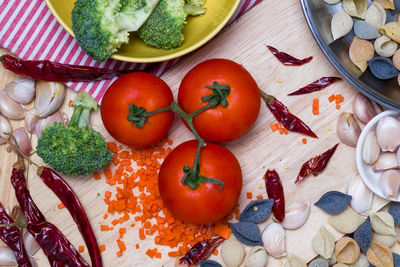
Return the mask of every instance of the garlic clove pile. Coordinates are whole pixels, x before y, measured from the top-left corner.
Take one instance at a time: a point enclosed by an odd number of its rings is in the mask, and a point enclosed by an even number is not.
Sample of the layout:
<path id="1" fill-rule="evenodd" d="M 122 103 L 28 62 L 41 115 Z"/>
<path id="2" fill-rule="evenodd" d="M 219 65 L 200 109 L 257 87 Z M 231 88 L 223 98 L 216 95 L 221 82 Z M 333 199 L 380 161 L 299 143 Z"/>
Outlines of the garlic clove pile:
<path id="1" fill-rule="evenodd" d="M 287 206 L 286 208 L 284 221 L 282 223 L 282 227 L 286 229 L 293 230 L 300 228 L 306 221 L 308 219 L 310 212 L 311 207 L 310 202 L 311 201 L 305 201 L 301 202 L 294 202 Z"/>
<path id="2" fill-rule="evenodd" d="M 337 134 L 339 139 L 345 144 L 352 147 L 356 147 L 358 139 L 360 135 L 361 131 L 361 129 L 358 123 L 354 117 L 352 113 L 346 112 L 342 112 L 344 113 L 341 113 L 338 119 L 337 126 Z"/>
<path id="3" fill-rule="evenodd" d="M 397 157 L 395 153 L 389 152 L 388 152 L 380 155 L 377 161 L 373 164 L 372 168 L 374 172 L 381 171 L 389 170 L 390 169 L 398 169 L 399 167 L 399 165 L 397 161 Z"/>
<path id="4" fill-rule="evenodd" d="M 368 164 L 374 164 L 377 160 L 379 157 L 381 151 L 377 141 L 377 137 L 375 133 L 375 131 L 370 131 L 366 136 L 363 146 L 362 155 L 363 161 Z"/>
<path id="5" fill-rule="evenodd" d="M 262 233 L 262 240 L 264 244 L 264 248 L 265 248 L 268 254 L 276 258 L 278 258 L 286 256 L 285 241 L 285 233 L 283 228 L 281 224 L 274 222 L 272 222 L 272 223 L 266 226 Z"/>
<path id="6" fill-rule="evenodd" d="M 55 112 L 62 104 L 64 100 L 65 96 L 65 88 L 64 84 L 56 82 L 36 81 L 36 94 L 35 105 L 36 111 L 35 115 L 41 118 L 46 117 Z"/>
<path id="7" fill-rule="evenodd" d="M 347 194 L 351 196 L 352 198 L 350 204 L 351 207 L 358 213 L 365 216 L 367 215 L 371 207 L 373 198 L 373 194 L 365 184 L 358 173 L 357 173 L 353 175 L 353 176 L 350 180 L 347 187 Z"/>
<path id="8" fill-rule="evenodd" d="M 359 120 L 365 124 L 367 124 L 377 113 L 373 104 L 369 99 L 360 93 L 358 93 L 353 102 L 353 111 L 355 115 Z"/>
<path id="9" fill-rule="evenodd" d="M 16 102 L 22 104 L 27 104 L 33 101 L 33 100 L 35 96 L 35 81 L 31 79 L 27 78 L 23 78 L 16 80 L 7 84 L 6 83 L 5 89 L 10 97 L 12 99 Z"/>
<path id="10" fill-rule="evenodd" d="M 10 123 L 8 119 L 5 117 L 1 115 L 0 116 L 0 144 L 3 144 L 7 142 L 7 141 L 10 137 L 11 131 L 12 133 L 12 128 Z"/>
<path id="11" fill-rule="evenodd" d="M 5 90 L 1 90 L 3 91 L 0 91 L 0 113 L 4 115 L 6 117 L 10 119 L 19 120 L 24 118 L 25 114 L 25 109 L 24 105 L 21 104 L 16 102 L 12 99 L 11 98 Z"/>
<path id="12" fill-rule="evenodd" d="M 386 197 L 394 199 L 397 199 L 398 197 L 399 192 L 400 188 L 400 171 L 396 170 L 386 170 L 381 176 L 379 182 L 381 186 L 382 190 Z"/>
<path id="13" fill-rule="evenodd" d="M 391 116 L 386 116 L 382 118 L 381 118 L 378 123 L 376 129 L 376 131 L 377 141 L 381 149 L 386 152 L 387 151 L 394 152 L 400 145 L 400 122 L 398 119 Z"/>

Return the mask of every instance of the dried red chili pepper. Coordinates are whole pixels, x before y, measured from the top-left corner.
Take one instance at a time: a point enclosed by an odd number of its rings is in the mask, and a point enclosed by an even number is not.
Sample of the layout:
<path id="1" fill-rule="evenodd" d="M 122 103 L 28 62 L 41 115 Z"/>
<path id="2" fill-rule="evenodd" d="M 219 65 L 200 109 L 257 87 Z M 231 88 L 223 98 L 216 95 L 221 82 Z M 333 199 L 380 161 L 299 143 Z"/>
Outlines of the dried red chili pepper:
<path id="1" fill-rule="evenodd" d="M 266 44 L 267 47 L 276 58 L 285 65 L 292 66 L 299 66 L 309 62 L 314 58 L 312 56 L 302 59 L 298 59 L 286 53 L 282 52 L 271 46 L 267 45 Z"/>
<path id="2" fill-rule="evenodd" d="M 38 167 L 38 174 L 42 180 L 57 196 L 68 210 L 76 223 L 81 233 L 87 247 L 92 263 L 92 267 L 102 267 L 102 261 L 100 251 L 93 231 L 87 216 L 78 198 L 72 189 L 64 180 L 64 179 L 51 169 L 46 167 Z"/>
<path id="3" fill-rule="evenodd" d="M 276 170 L 267 170 L 264 176 L 268 197 L 274 199 L 274 204 L 272 208 L 273 213 L 275 218 L 280 222 L 284 221 L 285 215 L 285 203 L 283 187 L 279 176 Z"/>
<path id="4" fill-rule="evenodd" d="M 342 79 L 343 78 L 337 77 L 323 77 L 301 88 L 296 91 L 289 94 L 288 93 L 289 96 L 306 94 L 314 92 L 319 91 L 336 82 Z"/>
<path id="5" fill-rule="evenodd" d="M 7 226 L 3 227 L 0 227 L 0 238 L 14 253 L 19 267 L 30 267 L 32 266 L 29 260 L 29 256 L 28 256 L 24 247 L 22 236 L 20 231 L 17 226 Z M 10 216 L 9 216 L 4 208 L 0 202 L 0 224 L 5 225 L 13 224 L 14 222 Z"/>
<path id="6" fill-rule="evenodd" d="M 49 262 L 52 267 L 69 266 L 80 267 L 82 266 L 89 267 L 89 265 L 74 247 L 59 230 L 56 226 L 46 221 L 43 215 L 33 201 L 27 188 L 24 173 L 24 166 L 22 158 L 19 157 L 18 161 L 14 164 L 11 178 L 11 182 L 15 190 L 16 197 L 23 212 L 28 222 L 26 228 L 31 233 L 48 258 Z"/>
<path id="7" fill-rule="evenodd" d="M 287 130 L 304 134 L 316 138 L 318 138 L 316 134 L 301 120 L 289 111 L 287 107 L 273 96 L 267 94 L 260 90 L 261 95 L 270 111 L 272 112 L 274 116 Z"/>
<path id="8" fill-rule="evenodd" d="M 214 238 L 213 238 L 196 243 L 185 255 L 184 257 L 183 257 L 179 260 L 180 264 L 186 264 L 190 266 L 197 263 L 202 260 L 208 257 L 217 246 L 222 243 L 225 239 L 221 237 L 216 237 Z"/>
<path id="9" fill-rule="evenodd" d="M 335 151 L 338 145 L 337 143 L 335 146 L 323 153 L 313 158 L 312 158 L 303 164 L 297 177 L 295 183 L 297 183 L 301 181 L 306 177 L 311 174 L 315 176 L 317 176 L 320 172 L 324 170 Z"/>
<path id="10" fill-rule="evenodd" d="M 45 60 L 23 60 L 7 54 L 0 57 L 0 60 L 5 68 L 17 74 L 29 77 L 35 80 L 55 81 L 62 82 L 94 81 L 109 79 L 125 74 L 128 71 L 117 71 L 106 69 L 84 66 L 71 65 L 52 62 Z"/>

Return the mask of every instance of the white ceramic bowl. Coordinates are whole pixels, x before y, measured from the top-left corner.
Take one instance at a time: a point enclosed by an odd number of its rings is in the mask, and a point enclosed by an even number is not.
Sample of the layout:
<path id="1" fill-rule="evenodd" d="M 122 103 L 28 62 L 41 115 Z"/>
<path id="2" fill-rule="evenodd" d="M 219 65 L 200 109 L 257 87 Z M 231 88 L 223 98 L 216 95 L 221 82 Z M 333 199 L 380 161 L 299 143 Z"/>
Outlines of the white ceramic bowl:
<path id="1" fill-rule="evenodd" d="M 357 143 L 356 150 L 356 162 L 359 174 L 369 189 L 377 195 L 383 198 L 388 200 L 400 202 L 400 196 L 397 197 L 397 199 L 390 199 L 385 196 L 379 184 L 379 178 L 383 172 L 374 172 L 372 169 L 372 165 L 367 164 L 363 161 L 362 157 L 363 149 L 363 145 L 367 134 L 371 131 L 375 131 L 378 121 L 383 117 L 387 116 L 391 116 L 398 117 L 400 114 L 399 112 L 389 110 L 381 113 L 376 116 L 366 125 L 362 131 Z"/>

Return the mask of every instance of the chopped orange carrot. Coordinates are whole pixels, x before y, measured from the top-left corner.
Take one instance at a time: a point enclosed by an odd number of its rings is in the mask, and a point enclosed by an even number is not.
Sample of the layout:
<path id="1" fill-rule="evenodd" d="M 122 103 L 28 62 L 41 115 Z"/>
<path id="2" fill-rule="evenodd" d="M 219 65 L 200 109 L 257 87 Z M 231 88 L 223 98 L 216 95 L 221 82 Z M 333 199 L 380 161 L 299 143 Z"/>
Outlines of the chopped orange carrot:
<path id="1" fill-rule="evenodd" d="M 214 249 L 212 253 L 213 255 L 218 256 L 219 252 L 217 249 Z"/>
<path id="2" fill-rule="evenodd" d="M 109 226 L 107 225 L 100 225 L 100 230 L 103 231 L 109 231 Z"/>
<path id="3" fill-rule="evenodd" d="M 259 195 L 256 196 L 257 199 L 263 199 L 263 196 L 259 194 Z"/>
<path id="4" fill-rule="evenodd" d="M 112 195 L 113 194 L 109 191 L 105 191 L 105 194 L 104 194 L 106 198 L 110 198 Z"/>
<path id="5" fill-rule="evenodd" d="M 60 209 L 63 209 L 65 207 L 63 203 L 60 203 L 56 206 Z"/>
<path id="6" fill-rule="evenodd" d="M 340 109 L 341 107 L 338 103 L 336 106 L 336 109 Z"/>
<path id="7" fill-rule="evenodd" d="M 275 132 L 278 128 L 276 124 L 271 124 L 270 126 L 272 131 Z"/>
<path id="8" fill-rule="evenodd" d="M 329 97 L 328 98 L 329 102 L 331 102 L 335 101 L 335 97 L 336 98 L 334 94 L 333 94 Z"/>
<path id="9" fill-rule="evenodd" d="M 95 173 L 94 171 L 93 176 L 95 180 L 100 180 L 101 178 L 100 174 L 96 172 Z"/>
<path id="10" fill-rule="evenodd" d="M 74 107 L 73 100 L 69 100 L 68 105 L 70 107 Z"/>
<path id="11" fill-rule="evenodd" d="M 315 98 L 314 100 L 313 98 L 313 108 L 312 110 L 314 115 L 318 115 L 319 113 L 319 99 Z"/>
<path id="12" fill-rule="evenodd" d="M 283 131 L 285 135 L 288 134 L 288 130 L 285 128 L 283 128 Z"/>
<path id="13" fill-rule="evenodd" d="M 214 233 L 226 239 L 228 239 L 232 231 L 228 225 L 224 224 L 218 222 L 215 226 L 214 229 Z"/>
<path id="14" fill-rule="evenodd" d="M 335 101 L 337 104 L 343 102 L 344 99 L 342 95 L 341 94 L 337 94 L 335 97 Z"/>
<path id="15" fill-rule="evenodd" d="M 108 213 L 106 213 L 103 215 L 103 219 L 106 220 L 108 217 Z"/>
<path id="16" fill-rule="evenodd" d="M 80 245 L 78 248 L 78 250 L 80 253 L 84 252 L 84 246 Z"/>
<path id="17" fill-rule="evenodd" d="M 252 199 L 252 192 L 248 192 L 246 193 L 247 199 Z"/>
<path id="18" fill-rule="evenodd" d="M 302 138 L 302 142 L 303 144 L 307 144 L 307 139 L 306 138 Z"/>
<path id="19" fill-rule="evenodd" d="M 99 248 L 100 252 L 104 252 L 106 250 L 106 246 L 103 244 L 99 246 Z"/>
<path id="20" fill-rule="evenodd" d="M 137 242 L 135 246 L 137 250 L 138 248 L 139 250 L 140 246 Z"/>
<path id="21" fill-rule="evenodd" d="M 122 255 L 122 252 L 120 251 L 119 251 L 115 254 L 119 257 L 123 256 Z"/>
<path id="22" fill-rule="evenodd" d="M 155 258 L 161 259 L 162 258 L 162 254 L 160 252 L 156 252 L 155 254 Z"/>

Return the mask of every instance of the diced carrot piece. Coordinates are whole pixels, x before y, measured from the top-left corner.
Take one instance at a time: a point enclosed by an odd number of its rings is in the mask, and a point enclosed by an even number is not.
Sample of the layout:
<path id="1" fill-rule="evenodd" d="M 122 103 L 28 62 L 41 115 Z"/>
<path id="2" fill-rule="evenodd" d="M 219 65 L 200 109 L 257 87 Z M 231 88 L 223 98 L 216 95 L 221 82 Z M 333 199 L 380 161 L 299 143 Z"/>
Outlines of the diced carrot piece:
<path id="1" fill-rule="evenodd" d="M 246 195 L 247 195 L 247 199 L 252 199 L 252 192 L 247 192 Z"/>
<path id="2" fill-rule="evenodd" d="M 307 144 L 307 139 L 306 138 L 302 138 L 302 142 L 303 144 Z"/>
<path id="3" fill-rule="evenodd" d="M 214 228 L 214 233 L 226 239 L 228 239 L 232 231 L 228 225 L 220 223 L 217 223 Z"/>
<path id="4" fill-rule="evenodd" d="M 119 257 L 123 256 L 122 255 L 122 252 L 120 251 L 119 251 L 115 254 Z"/>
<path id="5" fill-rule="evenodd" d="M 257 195 L 257 197 L 255 198 L 259 199 L 263 199 L 263 196 L 261 195 Z"/>
<path id="6" fill-rule="evenodd" d="M 272 131 L 275 132 L 277 129 L 278 131 L 278 128 L 276 124 L 271 124 L 270 126 Z"/>
<path id="7" fill-rule="evenodd" d="M 329 102 L 333 102 L 335 99 L 336 98 L 334 94 L 333 94 L 329 97 L 328 98 Z"/>
<path id="8" fill-rule="evenodd" d="M 140 246 L 137 242 L 135 246 L 137 250 L 138 248 L 139 250 Z"/>
<path id="9" fill-rule="evenodd" d="M 62 203 L 60 203 L 56 206 L 60 209 L 66 208 L 65 207 L 63 203 Z"/>
<path id="10" fill-rule="evenodd" d="M 101 177 L 99 173 L 95 172 L 93 174 L 94 179 L 97 180 L 101 179 Z"/>
<path id="11" fill-rule="evenodd" d="M 214 249 L 212 253 L 213 255 L 218 256 L 219 252 L 217 249 Z"/>
<path id="12" fill-rule="evenodd" d="M 78 252 L 82 253 L 83 251 L 84 253 L 84 246 L 80 245 L 78 248 Z"/>
<path id="13" fill-rule="evenodd" d="M 338 103 L 336 106 L 336 109 L 340 109 L 341 107 Z"/>
<path id="14" fill-rule="evenodd" d="M 99 248 L 100 252 L 104 252 L 106 250 L 106 246 L 103 244 L 99 246 Z"/>

